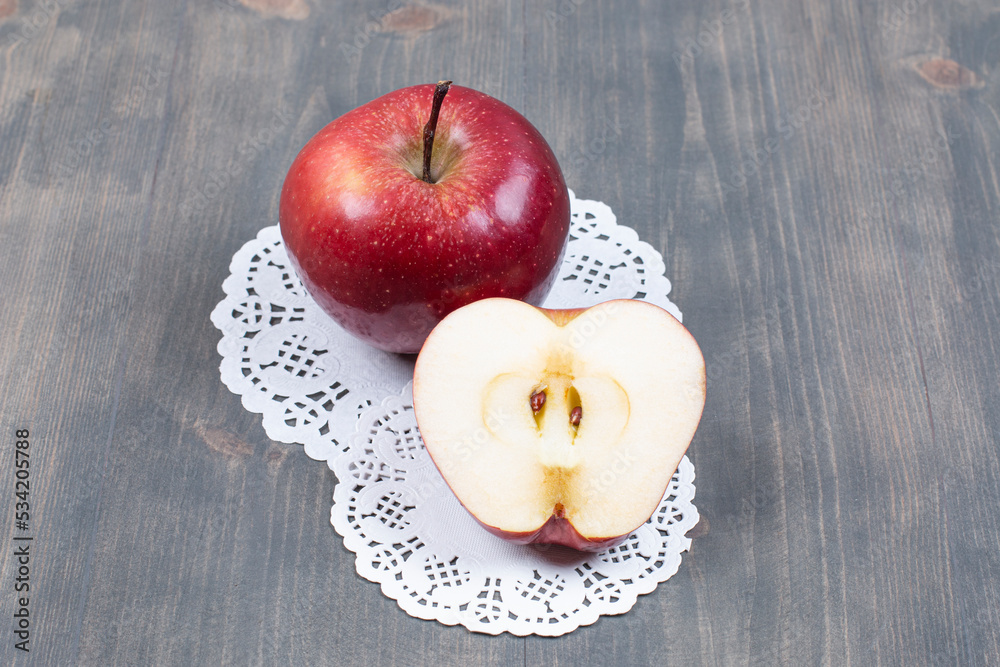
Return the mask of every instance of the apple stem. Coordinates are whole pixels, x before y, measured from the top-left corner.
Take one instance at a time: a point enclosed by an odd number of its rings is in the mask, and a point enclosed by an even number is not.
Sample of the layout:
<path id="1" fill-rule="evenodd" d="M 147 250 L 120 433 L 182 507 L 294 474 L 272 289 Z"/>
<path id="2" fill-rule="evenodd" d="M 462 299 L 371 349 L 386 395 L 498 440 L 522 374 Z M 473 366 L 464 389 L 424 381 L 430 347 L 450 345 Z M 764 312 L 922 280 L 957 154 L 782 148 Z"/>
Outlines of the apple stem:
<path id="1" fill-rule="evenodd" d="M 444 98 L 448 91 L 452 82 L 448 80 L 438 81 L 435 87 L 430 119 L 425 126 L 423 132 L 423 167 L 422 180 L 428 183 L 434 183 L 431 177 L 431 159 L 433 144 L 439 112 Z"/>

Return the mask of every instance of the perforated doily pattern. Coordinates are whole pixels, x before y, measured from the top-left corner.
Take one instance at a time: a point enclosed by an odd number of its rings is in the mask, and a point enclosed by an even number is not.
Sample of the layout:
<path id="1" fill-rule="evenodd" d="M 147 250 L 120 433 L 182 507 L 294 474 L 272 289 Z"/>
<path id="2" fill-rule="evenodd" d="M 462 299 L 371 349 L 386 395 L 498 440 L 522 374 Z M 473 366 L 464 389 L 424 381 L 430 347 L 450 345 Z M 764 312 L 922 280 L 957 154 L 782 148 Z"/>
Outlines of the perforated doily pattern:
<path id="1" fill-rule="evenodd" d="M 303 444 L 308 456 L 328 463 L 338 476 L 331 519 L 348 547 L 357 554 L 356 569 L 412 615 L 482 632 L 557 635 L 596 620 L 601 614 L 620 614 L 674 573 L 689 542 L 684 534 L 695 522 L 693 467 L 685 457 L 656 515 L 621 546 L 592 557 L 568 550 L 513 546 L 486 533 L 457 502 L 430 461 L 419 438 L 408 393 L 413 359 L 378 351 L 348 335 L 318 308 L 292 271 L 277 226 L 265 228 L 235 254 L 223 287 L 227 297 L 214 308 L 211 321 L 224 333 L 219 345 L 222 380 L 250 412 L 260 413 L 266 433 L 274 440 Z M 550 308 L 579 308 L 618 298 L 639 298 L 664 307 L 680 320 L 682 314 L 668 298 L 671 287 L 661 255 L 627 227 L 618 225 L 611 209 L 601 202 L 577 199 L 570 190 L 572 217 L 570 239 L 558 279 L 544 305 Z"/>
<path id="2" fill-rule="evenodd" d="M 674 574 L 691 542 L 684 534 L 699 521 L 694 504 L 694 468 L 685 456 L 654 516 L 622 544 L 599 554 L 585 554 L 560 547 L 514 545 L 485 531 L 457 501 L 422 446 L 413 413 L 411 389 L 409 385 L 399 396 L 389 397 L 365 411 L 341 453 L 329 463 L 338 478 L 330 520 L 349 548 L 357 554 L 356 569 L 362 576 L 376 583 L 410 615 L 487 633 L 558 635 L 595 621 L 601 615 L 624 613 L 634 605 L 638 595 L 647 593 Z"/>

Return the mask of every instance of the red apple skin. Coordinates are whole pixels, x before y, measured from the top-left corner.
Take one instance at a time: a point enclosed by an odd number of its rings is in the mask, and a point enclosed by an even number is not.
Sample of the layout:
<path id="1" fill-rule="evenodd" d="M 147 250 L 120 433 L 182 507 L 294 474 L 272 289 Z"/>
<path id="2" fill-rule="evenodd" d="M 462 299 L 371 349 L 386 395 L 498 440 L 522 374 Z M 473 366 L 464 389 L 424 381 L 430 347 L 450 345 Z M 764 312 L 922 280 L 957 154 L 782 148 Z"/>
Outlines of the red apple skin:
<path id="1" fill-rule="evenodd" d="M 319 306 L 345 329 L 378 348 L 393 352 L 416 353 L 433 327 L 451 311 L 481 298 L 505 296 L 537 305 L 546 296 L 556 277 L 568 239 L 570 210 L 567 188 L 554 154 L 538 131 L 518 112 L 494 98 L 465 87 L 451 86 L 441 108 L 434 143 L 431 184 L 422 180 L 422 131 L 430 115 L 434 85 L 419 85 L 391 92 L 334 120 L 307 143 L 292 164 L 283 185 L 279 208 L 280 230 L 294 269 Z"/>
<path id="2" fill-rule="evenodd" d="M 598 539 L 590 539 L 583 536 L 577 531 L 567 519 L 552 515 L 537 531 L 531 532 L 515 533 L 507 531 L 479 522 L 488 532 L 508 541 L 519 544 L 560 545 L 587 552 L 601 552 L 618 545 L 625 541 L 628 535 Z"/>

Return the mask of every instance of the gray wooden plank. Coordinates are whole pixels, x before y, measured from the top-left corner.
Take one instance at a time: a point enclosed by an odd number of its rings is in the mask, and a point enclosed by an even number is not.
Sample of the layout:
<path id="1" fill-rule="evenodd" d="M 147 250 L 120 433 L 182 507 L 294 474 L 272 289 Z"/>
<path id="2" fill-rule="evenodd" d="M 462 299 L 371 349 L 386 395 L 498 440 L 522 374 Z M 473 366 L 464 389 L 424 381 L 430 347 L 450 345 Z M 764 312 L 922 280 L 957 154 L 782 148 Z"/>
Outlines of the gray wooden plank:
<path id="1" fill-rule="evenodd" d="M 9 15 L 0 28 L 5 63 L 0 86 L 0 124 L 3 249 L 0 264 L 5 295 L 0 394 L 3 398 L 4 470 L 13 471 L 13 448 L 5 445 L 18 427 L 31 431 L 31 532 L 34 536 L 30 598 L 32 619 L 31 654 L 17 652 L 8 630 L 0 647 L 0 663 L 28 658 L 37 664 L 70 664 L 84 619 L 94 542 L 121 385 L 123 352 L 127 345 L 124 321 L 133 303 L 133 289 L 155 159 L 143 137 L 156 134 L 159 101 L 165 96 L 162 86 L 150 85 L 142 68 L 159 66 L 173 54 L 170 41 L 153 39 L 135 44 L 141 8 L 104 5 L 79 14 L 65 8 L 28 5 Z M 4 475 L 4 508 L 13 511 L 13 473 Z M 4 586 L 3 614 L 11 619 L 16 597 L 11 587 Z M 5 510 L 5 544 L 20 533 Z M 14 560 L 3 558 L 3 580 L 13 581 Z"/>
<path id="2" fill-rule="evenodd" d="M 180 18 L 176 59 L 166 103 L 164 149 L 151 199 L 149 236 L 142 253 L 143 276 L 128 321 L 129 342 L 118 421 L 114 439 L 86 613 L 80 644 L 80 660 L 90 664 L 194 663 L 199 664 L 506 664 L 523 662 L 523 641 L 513 637 L 492 638 L 410 618 L 354 570 L 354 560 L 328 522 L 335 476 L 324 465 L 308 459 L 298 446 L 269 443 L 258 422 L 219 381 L 216 345 L 220 336 L 207 317 L 220 298 L 231 255 L 262 227 L 276 223 L 278 194 L 285 170 L 306 140 L 332 118 L 381 93 L 446 73 L 458 80 L 487 80 L 483 62 L 455 56 L 466 40 L 476 40 L 485 54 L 508 48 L 512 17 L 506 7 L 476 11 L 471 29 L 459 9 L 384 18 L 385 28 L 349 63 L 339 45 L 372 18 L 373 4 L 310 9 L 309 20 L 279 19 L 247 5 L 221 9 L 189 4 Z M 240 148 L 256 137 L 261 147 L 249 155 Z M 235 164 L 236 178 L 223 176 Z"/>
<path id="3" fill-rule="evenodd" d="M 945 638 L 927 648 L 945 664 L 991 664 L 997 656 L 1000 561 L 994 556 L 998 543 L 997 515 L 1000 426 L 996 412 L 998 360 L 996 338 L 990 331 L 998 315 L 996 282 L 1000 272 L 1000 215 L 996 212 L 1000 189 L 996 175 L 996 158 L 1000 144 L 997 91 L 988 82 L 1000 56 L 996 48 L 1000 25 L 994 7 L 985 2 L 954 8 L 933 6 L 900 25 L 889 57 L 896 60 L 898 94 L 910 104 L 896 108 L 890 128 L 907 128 L 919 123 L 934 130 L 916 135 L 897 131 L 900 159 L 896 162 L 890 208 L 906 269 L 907 295 L 913 305 L 912 333 L 920 351 L 930 430 L 928 439 L 913 444 L 917 454 L 926 457 L 919 481 L 923 497 L 934 499 L 931 507 L 938 512 L 941 530 L 921 538 L 922 548 L 939 556 L 947 589 L 924 604 L 941 604 Z M 928 46 L 927 33 L 935 36 Z M 917 529 L 928 523 L 914 522 Z"/>
<path id="4" fill-rule="evenodd" d="M 992 631 L 984 630 L 996 601 L 990 585 L 973 602 L 955 588 L 959 583 L 993 579 L 992 563 L 974 557 L 990 546 L 996 530 L 980 530 L 974 552 L 952 551 L 954 523 L 981 522 L 998 498 L 992 473 L 970 485 L 981 505 L 973 516 L 951 509 L 936 486 L 940 461 L 950 459 L 948 444 L 933 436 L 925 395 L 926 353 L 913 321 L 940 323 L 913 303 L 911 247 L 917 243 L 937 253 L 941 247 L 925 220 L 947 218 L 946 196 L 908 199 L 907 213 L 885 210 L 889 176 L 904 174 L 943 127 L 923 90 L 910 52 L 893 58 L 904 28 L 926 45 L 928 32 L 953 36 L 952 51 L 982 52 L 995 34 L 983 8 L 967 9 L 965 19 L 952 23 L 942 9 L 926 8 L 933 20 L 907 15 L 899 29 L 879 27 L 895 6 L 757 5 L 714 3 L 695 8 L 648 3 L 626 20 L 608 21 L 600 6 L 582 3 L 553 25 L 543 9 L 534 14 L 529 29 L 529 59 L 562 63 L 564 80 L 590 80 L 579 105 L 567 83 L 552 124 L 587 132 L 620 107 L 631 109 L 608 151 L 568 166 L 571 186 L 582 181 L 663 251 L 678 302 L 709 360 L 709 403 L 691 454 L 698 474 L 698 505 L 705 522 L 678 575 L 621 619 L 605 619 L 558 644 L 528 639 L 528 661 L 561 664 L 613 645 L 606 662 L 688 664 L 938 663 L 982 659 L 998 650 Z M 995 184 L 987 180 L 969 213 L 970 223 L 995 247 Z M 962 353 L 977 329 L 963 324 L 946 335 L 955 348 L 942 364 L 964 376 Z M 990 170 L 986 147 L 978 155 L 968 147 L 947 152 L 977 174 Z M 984 437 L 984 416 L 977 414 L 960 421 L 979 429 L 977 451 L 993 468 L 995 440 Z M 957 413 L 968 400 L 982 405 L 984 388 L 958 393 L 946 392 Z M 996 141 L 995 119 L 977 137 L 978 146 L 990 147 Z M 954 185 L 961 174 L 946 168 L 926 179 Z M 953 572 L 955 558 L 978 563 L 965 577 Z M 566 130 L 560 136 L 561 159 L 574 152 Z M 529 91 L 548 85 L 544 72 L 529 81 Z M 985 338 L 978 363 L 993 350 L 992 338 Z M 976 323 L 982 328 L 996 316 L 987 310 Z M 937 283 L 924 272 L 921 291 Z M 637 633 L 637 616 L 650 624 Z M 916 219 L 900 233 L 901 219 Z M 984 177 L 963 175 L 979 186 Z"/>
<path id="5" fill-rule="evenodd" d="M 22 656 L 4 636 L 0 662 L 51 664 L 989 664 L 999 651 L 997 398 L 998 152 L 996 70 L 1000 19 L 989 2 L 762 5 L 747 3 L 450 3 L 398 6 L 384 2 L 214 0 L 208 3 L 58 3 L 0 2 L 0 276 L 4 289 L 0 352 L 3 433 L 27 426 L 32 430 L 33 654 Z M 578 197 L 601 199 L 664 255 L 676 300 L 709 363 L 709 403 L 693 448 L 702 523 L 677 575 L 623 616 L 605 618 L 562 639 L 489 637 L 410 618 L 353 570 L 353 557 L 327 522 L 335 476 L 296 447 L 272 442 L 218 379 L 217 333 L 208 320 L 235 249 L 275 220 L 280 180 L 299 147 L 330 119 L 386 91 L 444 77 L 490 92 L 521 110 L 550 140 Z M 15 598 L 5 587 L 0 613 L 13 614 Z M 0 466 L 12 470 L 13 452 L 2 447 Z M 12 580 L 14 561 L 6 556 L 0 578 Z M 4 514 L 6 543 L 18 529 Z"/>

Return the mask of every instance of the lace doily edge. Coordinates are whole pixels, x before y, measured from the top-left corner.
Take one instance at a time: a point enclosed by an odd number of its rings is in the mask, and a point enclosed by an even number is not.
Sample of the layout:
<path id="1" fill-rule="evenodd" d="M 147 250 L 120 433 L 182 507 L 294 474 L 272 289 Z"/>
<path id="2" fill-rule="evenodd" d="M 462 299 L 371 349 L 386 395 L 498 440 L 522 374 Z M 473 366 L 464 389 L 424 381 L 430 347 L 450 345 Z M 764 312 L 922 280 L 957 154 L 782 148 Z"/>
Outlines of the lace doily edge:
<path id="1" fill-rule="evenodd" d="M 686 454 L 678 466 L 678 494 L 675 499 L 683 514 L 677 534 L 669 536 L 668 543 L 678 544 L 670 550 L 671 564 L 656 571 L 656 575 L 634 579 L 631 585 L 623 590 L 626 594 L 612 607 L 599 608 L 595 605 L 579 609 L 571 624 L 566 622 L 545 625 L 521 627 L 514 623 L 497 621 L 496 626 L 474 624 L 474 620 L 461 612 L 448 612 L 445 619 L 435 614 L 439 609 L 418 604 L 395 579 L 386 579 L 364 567 L 361 553 L 367 546 L 367 541 L 340 522 L 337 512 L 337 492 L 343 483 L 338 476 L 330 513 L 330 523 L 343 540 L 344 547 L 355 555 L 355 572 L 364 579 L 379 585 L 382 594 L 396 602 L 400 609 L 409 615 L 422 620 L 439 622 L 448 626 L 463 625 L 468 631 L 496 636 L 506 632 L 521 637 L 535 635 L 551 637 L 564 635 L 597 622 L 601 616 L 617 616 L 627 613 L 637 604 L 639 597 L 650 594 L 679 571 L 683 553 L 689 552 L 693 540 L 685 535 L 700 521 L 700 514 L 693 501 L 696 493 L 694 467 Z M 328 465 L 333 472 L 333 460 L 328 460 Z"/>

